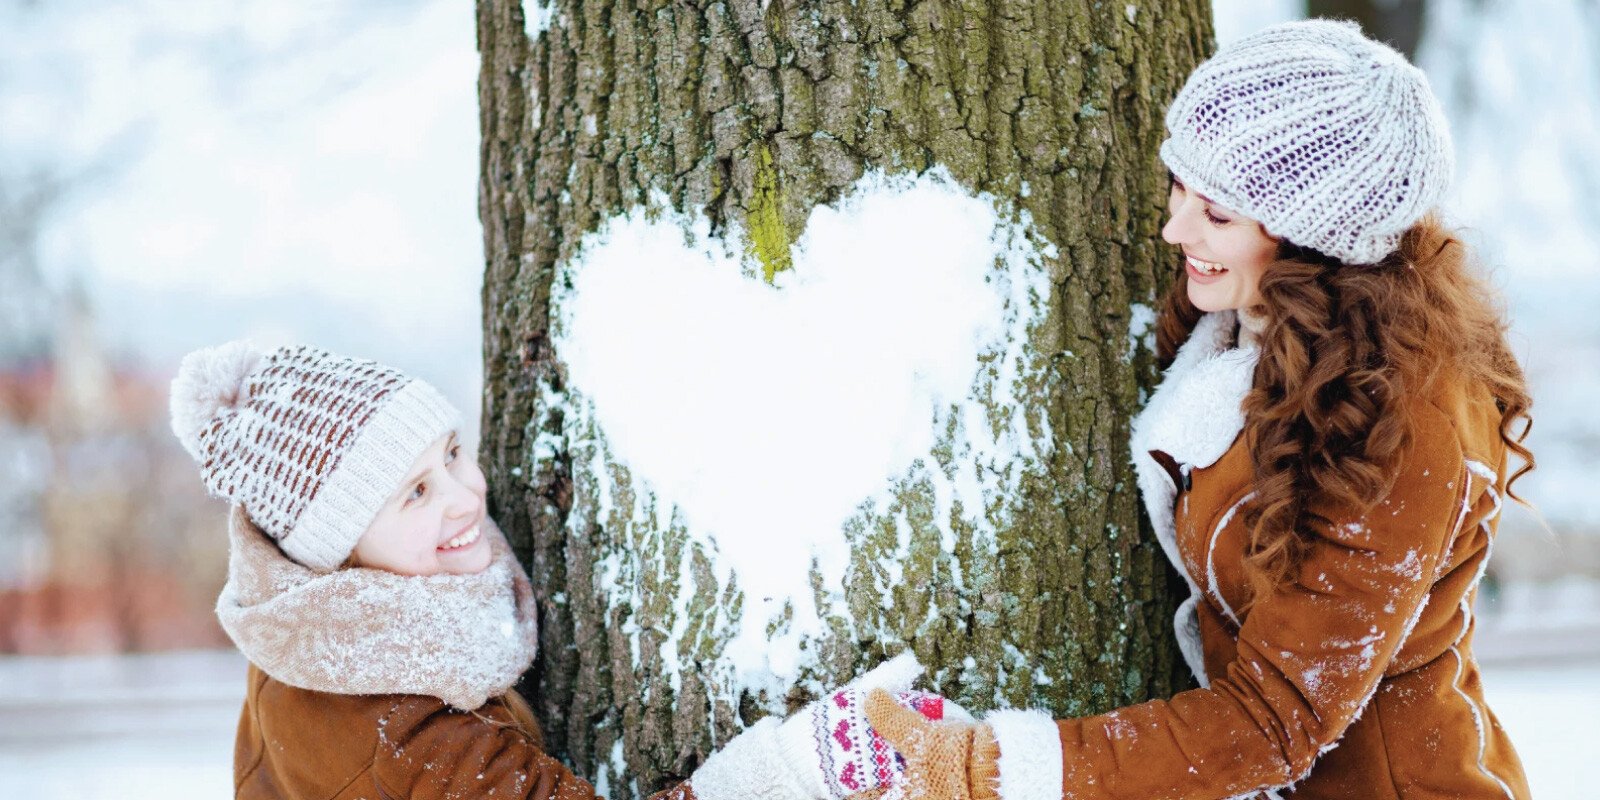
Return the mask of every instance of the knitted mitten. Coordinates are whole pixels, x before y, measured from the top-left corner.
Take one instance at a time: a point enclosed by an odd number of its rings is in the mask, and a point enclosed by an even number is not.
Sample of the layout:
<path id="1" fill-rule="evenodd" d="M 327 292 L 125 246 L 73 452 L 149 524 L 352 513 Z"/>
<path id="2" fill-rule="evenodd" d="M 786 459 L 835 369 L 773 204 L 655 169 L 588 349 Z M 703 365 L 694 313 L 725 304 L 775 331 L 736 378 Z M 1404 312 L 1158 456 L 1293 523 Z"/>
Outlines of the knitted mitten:
<path id="1" fill-rule="evenodd" d="M 999 747 L 990 726 L 970 721 L 933 721 L 907 708 L 887 692 L 875 689 L 866 697 L 865 714 L 872 727 L 903 756 L 905 764 L 902 790 L 905 796 L 935 798 L 943 800 L 999 800 Z"/>
<path id="2" fill-rule="evenodd" d="M 690 784 L 698 800 L 833 800 L 852 794 L 894 787 L 901 763 L 882 739 L 874 736 L 864 720 L 864 696 L 870 689 L 898 692 L 900 699 L 886 693 L 890 704 L 920 718 L 925 713 L 942 717 L 959 709 L 952 704 L 948 710 L 940 697 L 908 691 L 923 669 L 912 654 L 904 653 L 860 677 L 849 686 L 832 692 L 783 721 L 769 717 L 751 726 L 712 756 L 691 776 Z"/>
<path id="3" fill-rule="evenodd" d="M 895 800 L 903 783 L 904 762 L 886 740 L 869 726 L 865 714 L 866 689 L 847 687 L 826 695 L 787 720 L 778 731 L 782 747 L 792 764 L 813 766 L 811 777 L 816 781 L 812 791 L 815 796 L 837 800 L 864 792 L 887 790 L 880 800 Z M 945 699 L 935 694 L 911 690 L 895 692 L 890 701 L 912 713 L 934 721 L 945 719 Z"/>

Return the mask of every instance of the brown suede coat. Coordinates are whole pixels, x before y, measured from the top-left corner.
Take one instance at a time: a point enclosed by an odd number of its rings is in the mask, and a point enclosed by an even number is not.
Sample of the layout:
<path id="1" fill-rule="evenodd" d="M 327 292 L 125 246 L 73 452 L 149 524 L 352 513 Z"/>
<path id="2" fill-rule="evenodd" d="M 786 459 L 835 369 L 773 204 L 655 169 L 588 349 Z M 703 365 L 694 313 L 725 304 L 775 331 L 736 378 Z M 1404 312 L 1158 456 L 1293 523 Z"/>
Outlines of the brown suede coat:
<path id="1" fill-rule="evenodd" d="M 1526 799 L 1529 794 L 1519 758 L 1485 702 L 1473 651 L 1472 601 L 1492 544 L 1506 483 L 1506 450 L 1498 434 L 1499 411 L 1485 390 L 1455 386 L 1428 393 L 1410 404 L 1416 435 L 1387 498 L 1365 515 L 1339 508 L 1317 509 L 1335 523 L 1315 529 L 1315 550 L 1294 581 L 1251 605 L 1242 561 L 1248 539 L 1240 508 L 1251 497 L 1252 463 L 1242 435 L 1212 464 L 1189 470 L 1172 461 L 1176 550 L 1192 585 L 1198 586 L 1198 628 L 1206 687 L 1098 716 L 1059 721 L 1064 798 L 1214 799 L 1269 792 L 1284 798 Z"/>
<path id="2" fill-rule="evenodd" d="M 432 800 L 493 798 L 497 800 L 596 800 L 595 789 L 541 749 L 540 742 L 514 726 L 512 712 L 497 698 L 473 712 L 462 712 L 433 697 L 418 695 L 348 695 L 319 692 L 285 685 L 251 665 L 248 689 L 235 744 L 235 796 L 240 800 Z M 686 782 L 673 797 L 695 800 Z"/>
<path id="3" fill-rule="evenodd" d="M 436 698 L 419 695 L 347 695 L 313 691 L 282 684 L 252 665 L 235 747 L 235 788 L 239 800 L 366 800 L 472 798 L 591 800 L 596 797 L 592 787 L 542 751 L 537 741 L 515 728 L 510 710 L 497 698 L 472 713 L 455 709 Z"/>

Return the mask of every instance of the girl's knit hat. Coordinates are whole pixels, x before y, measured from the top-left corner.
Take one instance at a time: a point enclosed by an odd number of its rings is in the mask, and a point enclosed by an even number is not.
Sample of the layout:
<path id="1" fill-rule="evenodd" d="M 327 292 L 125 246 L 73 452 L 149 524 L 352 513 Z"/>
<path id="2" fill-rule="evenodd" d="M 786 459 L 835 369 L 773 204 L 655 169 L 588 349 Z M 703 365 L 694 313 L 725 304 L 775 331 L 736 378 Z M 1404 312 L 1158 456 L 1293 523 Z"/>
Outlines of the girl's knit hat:
<path id="1" fill-rule="evenodd" d="M 1453 153 L 1446 118 L 1423 73 L 1392 48 L 1364 37 L 1356 23 L 1310 19 L 1272 26 L 1224 47 L 1194 71 L 1170 107 L 1165 120 L 1169 137 L 1160 147 L 1160 158 L 1183 184 L 1231 210 L 1263 223 L 1269 234 L 1353 264 L 1375 263 L 1397 249 L 1402 234 L 1441 201 L 1453 170 Z"/>
<path id="2" fill-rule="evenodd" d="M 419 457 L 439 438 L 460 427 L 460 413 L 431 386 L 386 366 L 309 347 L 284 347 L 263 354 L 244 341 L 195 351 L 184 358 L 172 386 L 170 401 L 172 429 L 201 467 L 202 478 L 212 494 L 240 504 L 259 527 L 276 539 L 287 555 L 312 569 L 332 570 L 348 558 L 358 540 Z"/>

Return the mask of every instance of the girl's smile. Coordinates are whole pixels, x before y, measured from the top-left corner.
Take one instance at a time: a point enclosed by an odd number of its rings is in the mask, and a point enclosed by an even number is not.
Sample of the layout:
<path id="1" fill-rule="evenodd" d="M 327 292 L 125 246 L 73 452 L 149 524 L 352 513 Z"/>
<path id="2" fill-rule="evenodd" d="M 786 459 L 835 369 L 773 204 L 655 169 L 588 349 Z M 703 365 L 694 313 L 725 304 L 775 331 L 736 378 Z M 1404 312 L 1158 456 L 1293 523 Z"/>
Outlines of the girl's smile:
<path id="1" fill-rule="evenodd" d="M 470 529 L 452 538 L 437 548 L 440 552 L 451 553 L 460 552 L 482 540 L 479 524 L 474 524 Z"/>

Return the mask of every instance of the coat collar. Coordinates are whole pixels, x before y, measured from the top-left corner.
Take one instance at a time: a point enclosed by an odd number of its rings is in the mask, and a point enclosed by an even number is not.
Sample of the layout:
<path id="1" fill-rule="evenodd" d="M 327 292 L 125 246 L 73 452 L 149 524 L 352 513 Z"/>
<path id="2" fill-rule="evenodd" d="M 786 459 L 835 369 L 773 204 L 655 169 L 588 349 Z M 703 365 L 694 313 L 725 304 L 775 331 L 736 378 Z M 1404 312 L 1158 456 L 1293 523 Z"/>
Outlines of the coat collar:
<path id="1" fill-rule="evenodd" d="M 1163 550 L 1190 587 L 1191 596 L 1179 609 L 1174 622 L 1181 651 L 1200 684 L 1208 685 L 1195 615 L 1200 587 L 1186 569 L 1177 546 L 1174 505 L 1178 491 L 1167 471 L 1152 457 L 1151 451 L 1163 451 L 1177 462 L 1185 475 L 1192 469 L 1210 466 L 1230 449 L 1244 426 L 1242 402 L 1252 385 L 1260 348 L 1252 341 L 1240 345 L 1237 340 L 1238 322 L 1233 312 L 1215 312 L 1201 317 L 1142 411 L 1133 421 L 1130 442 L 1131 455 L 1148 516 Z"/>
<path id="2" fill-rule="evenodd" d="M 231 519 L 229 576 L 218 600 L 217 613 L 222 626 L 248 659 L 276 680 L 300 688 L 339 694 L 411 694 L 432 696 L 463 710 L 471 710 L 511 688 L 531 663 L 537 650 L 536 610 L 529 579 L 492 521 L 483 526 L 494 555 L 490 566 L 479 574 L 408 577 L 374 569 L 354 568 L 321 574 L 287 558 L 271 539 L 237 506 Z"/>
<path id="3" fill-rule="evenodd" d="M 1237 326 L 1233 312 L 1218 312 L 1202 316 L 1145 407 L 1133 423 L 1134 456 L 1148 456 L 1149 450 L 1163 451 L 1188 468 L 1208 467 L 1215 462 L 1230 448 L 1243 427 L 1244 416 L 1241 403 L 1251 387 L 1260 350 L 1252 343 L 1236 346 Z"/>

